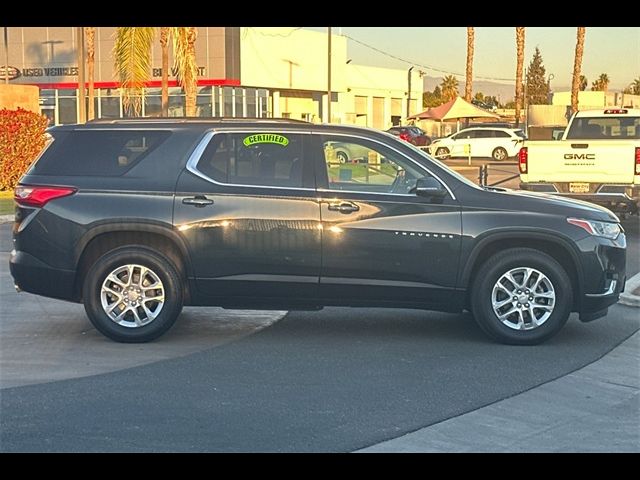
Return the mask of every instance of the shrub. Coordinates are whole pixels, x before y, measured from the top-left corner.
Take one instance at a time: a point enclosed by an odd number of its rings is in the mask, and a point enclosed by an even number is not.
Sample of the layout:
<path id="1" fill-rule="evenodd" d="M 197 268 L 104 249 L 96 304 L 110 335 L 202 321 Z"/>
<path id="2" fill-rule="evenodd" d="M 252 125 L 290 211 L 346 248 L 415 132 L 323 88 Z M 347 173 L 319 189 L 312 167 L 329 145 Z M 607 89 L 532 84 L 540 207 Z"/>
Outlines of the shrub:
<path id="1" fill-rule="evenodd" d="M 45 145 L 45 130 L 48 124 L 48 120 L 45 116 L 19 108 L 16 110 L 0 109 L 0 191 L 14 188 L 20 178 L 26 171 Z"/>

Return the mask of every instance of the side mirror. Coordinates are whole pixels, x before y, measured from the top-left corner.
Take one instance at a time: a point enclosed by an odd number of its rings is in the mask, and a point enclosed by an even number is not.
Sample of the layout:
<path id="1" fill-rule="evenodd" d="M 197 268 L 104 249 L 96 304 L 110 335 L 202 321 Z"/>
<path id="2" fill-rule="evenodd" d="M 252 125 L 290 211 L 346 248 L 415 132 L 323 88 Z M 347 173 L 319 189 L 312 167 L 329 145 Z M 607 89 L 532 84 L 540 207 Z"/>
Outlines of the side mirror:
<path id="1" fill-rule="evenodd" d="M 442 200 L 448 193 L 441 183 L 434 177 L 422 177 L 417 179 L 415 187 L 410 192 L 420 196 L 435 199 Z"/>

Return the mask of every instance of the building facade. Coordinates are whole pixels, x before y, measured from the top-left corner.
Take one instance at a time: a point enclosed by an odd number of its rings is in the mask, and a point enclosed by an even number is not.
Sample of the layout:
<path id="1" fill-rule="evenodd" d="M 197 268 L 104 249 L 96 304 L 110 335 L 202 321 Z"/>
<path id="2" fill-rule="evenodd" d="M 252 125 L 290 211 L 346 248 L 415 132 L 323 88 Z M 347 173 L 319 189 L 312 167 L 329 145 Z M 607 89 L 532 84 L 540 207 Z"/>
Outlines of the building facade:
<path id="1" fill-rule="evenodd" d="M 198 71 L 197 115 L 205 117 L 287 117 L 315 122 L 328 121 L 328 75 L 327 34 L 309 30 L 284 28 L 225 27 L 199 27 L 196 48 Z M 0 78 L 8 75 L 10 84 L 37 85 L 40 89 L 40 104 L 42 112 L 49 117 L 52 124 L 76 123 L 78 118 L 78 85 L 77 40 L 76 27 L 8 27 L 8 66 L 0 65 Z M 346 36 L 332 35 L 331 84 L 331 121 L 335 123 L 352 123 L 383 129 L 403 121 L 409 111 L 415 113 L 423 96 L 417 72 L 355 65 L 347 58 Z M 97 27 L 95 39 L 95 115 L 100 118 L 116 118 L 131 115 L 123 107 L 119 85 L 113 66 L 112 53 L 116 28 L 110 27 Z M 152 67 L 149 80 L 143 91 L 142 116 L 159 116 L 161 111 L 161 54 L 159 40 L 152 46 Z M 184 116 L 184 93 L 177 83 L 175 75 L 169 72 L 169 116 Z M 409 83 L 414 87 L 408 92 Z"/>

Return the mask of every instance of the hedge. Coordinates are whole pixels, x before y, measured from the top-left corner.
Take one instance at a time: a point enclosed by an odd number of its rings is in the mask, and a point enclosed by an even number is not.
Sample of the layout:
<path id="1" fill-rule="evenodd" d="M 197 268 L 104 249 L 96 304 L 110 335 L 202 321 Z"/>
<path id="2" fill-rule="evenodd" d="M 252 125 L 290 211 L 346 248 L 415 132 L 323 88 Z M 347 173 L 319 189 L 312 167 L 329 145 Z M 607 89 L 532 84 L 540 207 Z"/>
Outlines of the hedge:
<path id="1" fill-rule="evenodd" d="M 46 116 L 19 108 L 16 110 L 0 109 L 0 191 L 13 189 L 20 178 L 26 171 L 45 145 L 45 130 L 49 124 Z"/>

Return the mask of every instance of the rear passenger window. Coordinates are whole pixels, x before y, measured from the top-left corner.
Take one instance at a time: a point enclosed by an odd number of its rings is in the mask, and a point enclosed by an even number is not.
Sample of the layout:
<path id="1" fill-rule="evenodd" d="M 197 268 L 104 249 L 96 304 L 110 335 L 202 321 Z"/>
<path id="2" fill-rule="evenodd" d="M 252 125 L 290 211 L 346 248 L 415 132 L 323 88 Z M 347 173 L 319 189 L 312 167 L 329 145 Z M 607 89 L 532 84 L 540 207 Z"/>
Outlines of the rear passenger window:
<path id="1" fill-rule="evenodd" d="M 219 133 L 214 136 L 202 155 L 197 165 L 197 170 L 219 183 L 236 184 L 248 185 L 302 187 L 302 151 L 302 136 L 294 134 L 266 133 Z"/>
<path id="2" fill-rule="evenodd" d="M 111 130 L 79 130 L 70 132 L 55 141 L 38 161 L 30 173 L 44 175 L 79 176 L 119 176 L 125 173 L 141 160 L 148 155 L 167 139 L 171 132 L 164 131 Z"/>

